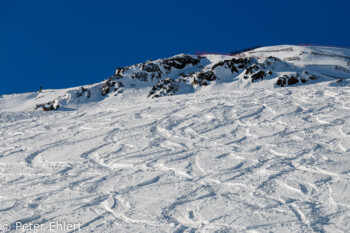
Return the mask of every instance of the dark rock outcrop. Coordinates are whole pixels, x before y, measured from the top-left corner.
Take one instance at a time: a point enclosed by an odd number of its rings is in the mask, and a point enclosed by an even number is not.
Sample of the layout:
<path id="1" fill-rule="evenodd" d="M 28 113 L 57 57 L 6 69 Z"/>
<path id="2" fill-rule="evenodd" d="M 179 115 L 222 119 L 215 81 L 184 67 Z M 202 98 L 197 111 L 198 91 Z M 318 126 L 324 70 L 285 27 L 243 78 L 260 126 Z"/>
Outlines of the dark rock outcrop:
<path id="1" fill-rule="evenodd" d="M 283 87 L 285 87 L 287 85 L 291 85 L 299 83 L 298 76 L 292 76 L 294 75 L 288 76 L 289 75 L 284 75 L 280 77 L 279 76 L 276 82 L 276 85 Z M 304 82 L 306 82 L 305 80 Z"/>
<path id="2" fill-rule="evenodd" d="M 308 77 L 310 80 L 317 80 L 319 78 L 314 75 L 312 75 Z"/>
<path id="3" fill-rule="evenodd" d="M 82 97 L 84 94 L 88 100 L 91 96 L 91 91 L 89 89 L 82 87 L 76 92 L 77 97 Z"/>
<path id="4" fill-rule="evenodd" d="M 192 56 L 186 55 L 180 55 L 171 58 L 165 59 L 162 61 L 162 65 L 164 68 L 165 69 L 170 71 L 172 68 L 181 69 L 185 68 L 188 65 L 192 65 L 194 66 L 199 64 L 200 62 L 200 57 L 194 58 Z"/>
<path id="5" fill-rule="evenodd" d="M 234 58 L 230 60 L 227 60 L 221 61 L 215 64 L 211 69 L 211 70 L 215 70 L 218 67 L 223 66 L 230 69 L 231 71 L 231 73 L 238 73 L 239 71 L 239 69 L 243 69 L 247 67 L 252 61 L 252 59 L 248 58 Z"/>
<path id="6" fill-rule="evenodd" d="M 140 66 L 141 71 L 137 71 L 132 73 L 130 77 L 134 79 L 137 79 L 143 82 L 148 82 L 150 77 L 150 80 L 159 79 L 161 78 L 163 73 L 162 72 L 159 66 L 153 62 L 145 62 Z"/>
<path id="7" fill-rule="evenodd" d="M 57 100 L 52 100 L 54 101 L 49 101 L 48 103 L 44 104 L 37 104 L 35 110 L 40 109 L 38 108 L 42 108 L 43 111 L 49 111 L 56 110 L 61 106 L 59 105 Z"/>
<path id="8" fill-rule="evenodd" d="M 251 81 L 254 82 L 263 80 L 266 76 L 266 75 L 265 71 L 261 70 L 255 73 L 251 76 Z"/>
<path id="9" fill-rule="evenodd" d="M 114 92 L 118 92 L 118 93 L 122 92 L 122 88 L 124 87 L 123 83 L 121 81 L 117 81 L 117 79 L 113 77 L 110 77 L 101 88 L 101 92 L 102 96 L 104 96 L 112 91 Z"/>
<path id="10" fill-rule="evenodd" d="M 298 73 L 297 73 L 294 75 L 285 75 L 278 77 L 277 82 L 276 80 L 276 85 L 283 87 L 284 87 L 287 85 L 293 85 L 299 83 L 299 82 L 304 83 L 305 83 L 311 80 L 313 81 L 319 79 L 319 78 L 314 75 L 307 75 L 310 73 L 306 71 L 303 71 L 301 75 Z"/>
<path id="11" fill-rule="evenodd" d="M 179 87 L 179 82 L 175 80 L 167 78 L 168 79 L 159 80 L 152 88 L 147 97 L 148 99 L 149 97 L 153 98 L 165 96 L 170 96 L 174 94 L 178 91 Z"/>
<path id="12" fill-rule="evenodd" d="M 206 86 L 210 83 L 208 82 L 214 81 L 218 79 L 215 75 L 213 71 L 206 71 L 204 72 L 199 72 L 194 75 L 193 80 L 191 84 L 194 85 Z"/>
<path id="13" fill-rule="evenodd" d="M 136 79 L 143 82 L 147 82 L 148 80 L 148 73 L 146 72 L 140 71 L 142 72 L 133 72 L 130 77 L 133 79 Z"/>
<path id="14" fill-rule="evenodd" d="M 261 64 L 257 64 L 250 66 L 246 69 L 245 74 L 243 78 L 246 79 L 250 79 L 252 83 L 259 81 L 261 81 L 268 76 L 270 76 L 274 73 L 273 72 L 269 70 L 265 70 L 265 66 Z"/>
<path id="15" fill-rule="evenodd" d="M 147 72 L 159 72 L 161 71 L 159 66 L 156 64 L 149 62 L 145 62 L 147 63 L 143 63 L 142 66 L 142 70 L 146 71 Z"/>
<path id="16" fill-rule="evenodd" d="M 251 75 L 257 71 L 259 71 L 261 69 L 265 69 L 265 67 L 263 65 L 255 64 L 253 65 L 252 65 L 248 67 L 247 68 L 245 72 L 246 75 Z"/>
<path id="17" fill-rule="evenodd" d="M 125 72 L 125 71 L 129 70 L 129 67 L 122 67 L 124 68 L 118 67 L 116 70 L 115 75 L 119 77 L 120 79 L 122 76 Z"/>

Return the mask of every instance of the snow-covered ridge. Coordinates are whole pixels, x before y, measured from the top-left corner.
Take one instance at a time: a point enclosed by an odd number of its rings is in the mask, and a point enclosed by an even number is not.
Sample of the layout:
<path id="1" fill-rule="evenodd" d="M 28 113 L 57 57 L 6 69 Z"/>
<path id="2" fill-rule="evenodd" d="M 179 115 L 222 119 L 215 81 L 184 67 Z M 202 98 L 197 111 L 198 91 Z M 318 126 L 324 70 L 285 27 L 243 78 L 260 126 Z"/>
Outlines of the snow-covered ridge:
<path id="1" fill-rule="evenodd" d="M 319 47 L 311 47 L 285 45 L 281 46 L 263 47 L 232 56 L 216 55 L 189 55 L 181 54 L 168 58 L 155 60 L 116 69 L 116 73 L 101 83 L 70 89 L 63 93 L 59 90 L 55 95 L 49 90 L 49 96 L 54 96 L 49 100 L 47 90 L 40 93 L 33 99 L 28 100 L 35 103 L 30 109 L 42 109 L 46 111 L 55 110 L 61 107 L 77 106 L 83 103 L 103 100 L 104 98 L 132 92 L 136 90 L 142 92 L 145 97 L 151 98 L 197 92 L 219 84 L 235 89 L 252 87 L 275 88 L 324 82 L 342 83 L 341 85 L 347 85 L 347 81 L 350 77 L 350 50 L 346 49 Z"/>

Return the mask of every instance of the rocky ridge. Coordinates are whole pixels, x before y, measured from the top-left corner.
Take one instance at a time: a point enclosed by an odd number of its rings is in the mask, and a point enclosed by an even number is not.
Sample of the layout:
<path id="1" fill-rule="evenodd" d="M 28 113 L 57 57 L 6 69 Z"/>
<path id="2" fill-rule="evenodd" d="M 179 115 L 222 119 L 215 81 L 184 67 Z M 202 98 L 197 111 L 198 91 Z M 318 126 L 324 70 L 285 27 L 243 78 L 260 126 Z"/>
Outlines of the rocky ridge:
<path id="1" fill-rule="evenodd" d="M 65 95 L 43 104 L 37 104 L 35 109 L 41 108 L 45 111 L 55 110 L 66 103 L 73 102 L 88 101 L 92 95 L 102 97 L 119 95 L 128 89 L 148 88 L 148 94 L 144 97 L 151 98 L 155 98 L 193 92 L 207 86 L 217 83 L 230 83 L 238 80 L 243 85 L 254 85 L 268 80 L 275 88 L 307 83 L 329 78 L 321 74 L 293 64 L 289 58 L 281 59 L 276 56 L 259 57 L 254 55 L 258 52 L 249 52 L 249 56 L 243 54 L 232 56 L 221 56 L 191 55 L 181 54 L 169 58 L 147 61 L 142 63 L 124 67 L 118 67 L 115 73 L 106 80 L 94 86 L 82 87 L 68 91 Z M 286 48 L 279 50 L 283 52 L 293 51 L 293 48 Z M 300 58 L 291 60 L 300 62 Z M 272 50 L 272 54 L 280 51 Z"/>

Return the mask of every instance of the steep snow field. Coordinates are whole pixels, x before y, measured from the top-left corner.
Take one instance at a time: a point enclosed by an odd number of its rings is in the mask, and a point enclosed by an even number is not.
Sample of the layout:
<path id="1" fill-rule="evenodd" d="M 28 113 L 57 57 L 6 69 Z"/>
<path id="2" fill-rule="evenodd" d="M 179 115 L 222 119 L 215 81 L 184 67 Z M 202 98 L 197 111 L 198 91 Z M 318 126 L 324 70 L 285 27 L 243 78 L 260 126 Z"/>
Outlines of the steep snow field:
<path id="1" fill-rule="evenodd" d="M 81 224 L 80 229 L 66 230 L 61 232 L 350 232 L 350 88 L 347 73 L 335 66 L 346 68 L 347 51 L 334 49 L 301 47 L 296 47 L 290 52 L 297 53 L 302 59 L 289 62 L 299 68 L 307 67 L 311 72 L 345 78 L 340 84 L 332 78 L 323 76 L 313 82 L 284 87 L 273 85 L 274 78 L 251 83 L 240 74 L 230 82 L 218 81 L 206 86 L 196 87 L 190 93 L 158 98 L 146 98 L 149 92 L 147 84 L 139 88 L 125 89 L 122 93 L 103 96 L 97 94 L 104 83 L 86 86 L 91 91 L 88 99 L 70 101 L 73 97 L 68 96 L 57 111 L 33 111 L 35 105 L 55 99 L 77 89 L 57 90 L 46 90 L 41 94 L 33 93 L 0 96 L 0 223 L 9 222 L 11 231 L 16 230 L 16 224 L 39 224 L 42 228 L 33 232 L 48 232 L 50 222 Z M 295 56 L 286 52 L 282 56 L 272 50 L 291 46 L 277 46 L 258 49 L 247 55 L 266 56 L 267 52 L 280 59 Z M 209 54 L 204 62 L 208 65 L 230 58 Z M 313 52 L 335 54 L 339 57 L 309 55 Z M 217 77 L 223 71 L 215 70 Z M 21 227 L 17 232 L 27 232 Z"/>

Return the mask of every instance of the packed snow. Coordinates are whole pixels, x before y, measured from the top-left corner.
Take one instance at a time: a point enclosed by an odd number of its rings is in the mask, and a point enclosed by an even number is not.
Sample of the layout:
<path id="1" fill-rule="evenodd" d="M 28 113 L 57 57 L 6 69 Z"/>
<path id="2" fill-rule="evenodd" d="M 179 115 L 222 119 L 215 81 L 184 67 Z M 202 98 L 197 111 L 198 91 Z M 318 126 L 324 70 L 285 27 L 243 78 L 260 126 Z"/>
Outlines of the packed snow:
<path id="1" fill-rule="evenodd" d="M 227 71 L 224 64 L 213 71 L 217 79 L 200 86 L 193 82 L 204 72 L 210 71 L 213 65 L 233 57 L 207 54 L 197 63 L 190 64 L 182 69 L 171 68 L 169 73 L 162 68 L 161 80 L 176 80 L 183 72 L 188 79 L 179 83 L 178 90 L 167 96 L 165 92 L 157 98 L 148 98 L 152 86 L 160 81 L 147 73 L 147 83 L 130 77 L 141 65 L 132 66 L 121 79 L 123 90 L 107 91 L 102 96 L 101 89 L 115 85 L 105 85 L 106 81 L 88 86 L 57 90 L 44 90 L 40 93 L 4 95 L 0 97 L 0 231 L 29 232 L 24 226 L 31 225 L 32 232 L 280 232 L 350 232 L 350 73 L 350 50 L 318 47 L 303 47 L 286 45 L 260 48 L 240 56 L 259 60 L 259 69 L 268 71 L 269 56 L 279 59 L 271 65 L 274 74 L 255 81 L 245 77 L 246 67 L 236 73 Z M 282 87 L 275 84 L 277 78 L 294 72 L 299 74 L 299 80 L 303 80 L 304 70 L 318 78 Z M 41 104 L 55 100 L 59 101 L 60 107 L 54 111 L 42 111 Z M 57 223 L 72 224 L 74 228 L 57 229 Z"/>

